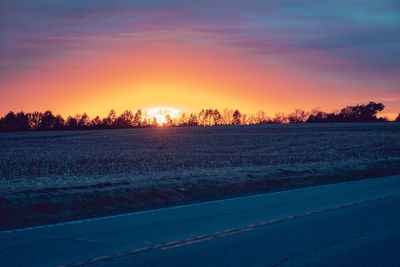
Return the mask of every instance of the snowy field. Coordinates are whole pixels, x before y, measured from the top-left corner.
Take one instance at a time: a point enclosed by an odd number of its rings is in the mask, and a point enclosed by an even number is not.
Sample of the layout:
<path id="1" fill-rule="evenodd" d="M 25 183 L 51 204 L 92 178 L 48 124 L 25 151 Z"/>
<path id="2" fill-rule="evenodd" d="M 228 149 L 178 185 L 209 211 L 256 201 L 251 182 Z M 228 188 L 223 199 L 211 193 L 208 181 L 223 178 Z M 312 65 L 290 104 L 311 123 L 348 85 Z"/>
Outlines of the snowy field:
<path id="1" fill-rule="evenodd" d="M 307 124 L 170 128 L 51 132 L 0 133 L 0 229 L 4 229 L 119 213 L 244 194 L 282 190 L 290 188 L 396 174 L 400 174 L 400 123 L 365 123 L 359 124 Z"/>

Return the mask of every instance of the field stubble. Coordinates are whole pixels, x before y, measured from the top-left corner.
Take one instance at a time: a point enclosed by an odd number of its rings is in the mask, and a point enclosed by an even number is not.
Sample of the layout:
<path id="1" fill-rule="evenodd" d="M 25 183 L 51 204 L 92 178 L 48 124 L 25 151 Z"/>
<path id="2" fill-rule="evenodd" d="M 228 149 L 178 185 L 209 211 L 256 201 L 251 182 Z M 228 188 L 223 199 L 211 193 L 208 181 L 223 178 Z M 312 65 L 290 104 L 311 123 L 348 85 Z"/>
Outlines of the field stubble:
<path id="1" fill-rule="evenodd" d="M 367 123 L 357 124 L 270 125 L 136 129 L 92 131 L 0 133 L 0 229 L 3 229 L 118 213 L 251 193 L 272 191 L 304 186 L 395 174 L 400 173 L 400 123 Z"/>

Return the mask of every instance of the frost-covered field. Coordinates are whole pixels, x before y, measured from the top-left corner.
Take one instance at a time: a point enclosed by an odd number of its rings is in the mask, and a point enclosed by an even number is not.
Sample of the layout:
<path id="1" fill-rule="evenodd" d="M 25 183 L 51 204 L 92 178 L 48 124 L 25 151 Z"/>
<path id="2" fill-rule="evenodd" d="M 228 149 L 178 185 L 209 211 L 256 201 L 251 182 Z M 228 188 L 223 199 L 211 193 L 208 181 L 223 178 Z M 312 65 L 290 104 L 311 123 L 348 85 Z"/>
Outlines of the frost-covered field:
<path id="1" fill-rule="evenodd" d="M 373 123 L 369 124 L 326 124 L 237 126 L 135 129 L 93 131 L 0 133 L 0 228 L 10 228 L 26 225 L 46 223 L 82 217 L 89 217 L 196 201 L 264 191 L 278 190 L 295 187 L 400 173 L 400 123 Z"/>

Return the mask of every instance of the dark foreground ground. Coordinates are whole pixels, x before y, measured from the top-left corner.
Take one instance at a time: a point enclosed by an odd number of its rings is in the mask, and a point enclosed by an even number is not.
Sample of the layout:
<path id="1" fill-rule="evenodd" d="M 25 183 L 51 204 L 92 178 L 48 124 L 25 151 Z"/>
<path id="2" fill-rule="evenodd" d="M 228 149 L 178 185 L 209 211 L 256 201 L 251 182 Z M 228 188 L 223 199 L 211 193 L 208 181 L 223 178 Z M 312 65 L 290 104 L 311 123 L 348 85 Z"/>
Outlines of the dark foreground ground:
<path id="1" fill-rule="evenodd" d="M 352 124 L 343 124 L 233 126 L 215 127 L 164 128 L 91 131 L 8 133 L 0 133 L 0 229 L 8 229 L 102 216 L 195 202 L 263 192 L 277 191 L 286 189 L 396 174 L 400 174 L 400 123 L 390 123 Z"/>
<path id="2" fill-rule="evenodd" d="M 287 191 L 167 208 L 62 224 L 0 232 L 0 261 L 3 266 L 136 266 L 400 266 L 400 175 L 389 177 L 383 177 Z"/>

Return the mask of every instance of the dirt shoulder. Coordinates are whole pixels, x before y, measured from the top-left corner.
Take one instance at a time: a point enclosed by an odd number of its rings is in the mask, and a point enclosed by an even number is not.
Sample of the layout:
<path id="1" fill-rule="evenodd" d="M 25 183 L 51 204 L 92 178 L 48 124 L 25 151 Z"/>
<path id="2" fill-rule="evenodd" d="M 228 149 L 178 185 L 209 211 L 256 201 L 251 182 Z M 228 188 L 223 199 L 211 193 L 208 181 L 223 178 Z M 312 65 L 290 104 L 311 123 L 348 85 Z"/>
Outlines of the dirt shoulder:
<path id="1" fill-rule="evenodd" d="M 41 186 L 23 187 L 9 187 L 4 182 L 1 190 L 0 201 L 0 230 L 10 229 L 104 216 L 189 203 L 219 199 L 251 194 L 279 191 L 303 187 L 400 174 L 400 160 L 380 160 L 376 161 L 338 162 L 325 163 L 323 162 L 291 165 L 261 166 L 252 166 L 248 167 L 186 170 L 170 172 L 162 172 L 146 176 L 118 177 L 110 181 L 109 177 L 94 179 L 90 178 L 75 177 L 82 183 L 75 183 L 70 185 L 50 186 L 45 183 L 45 179 Z"/>

